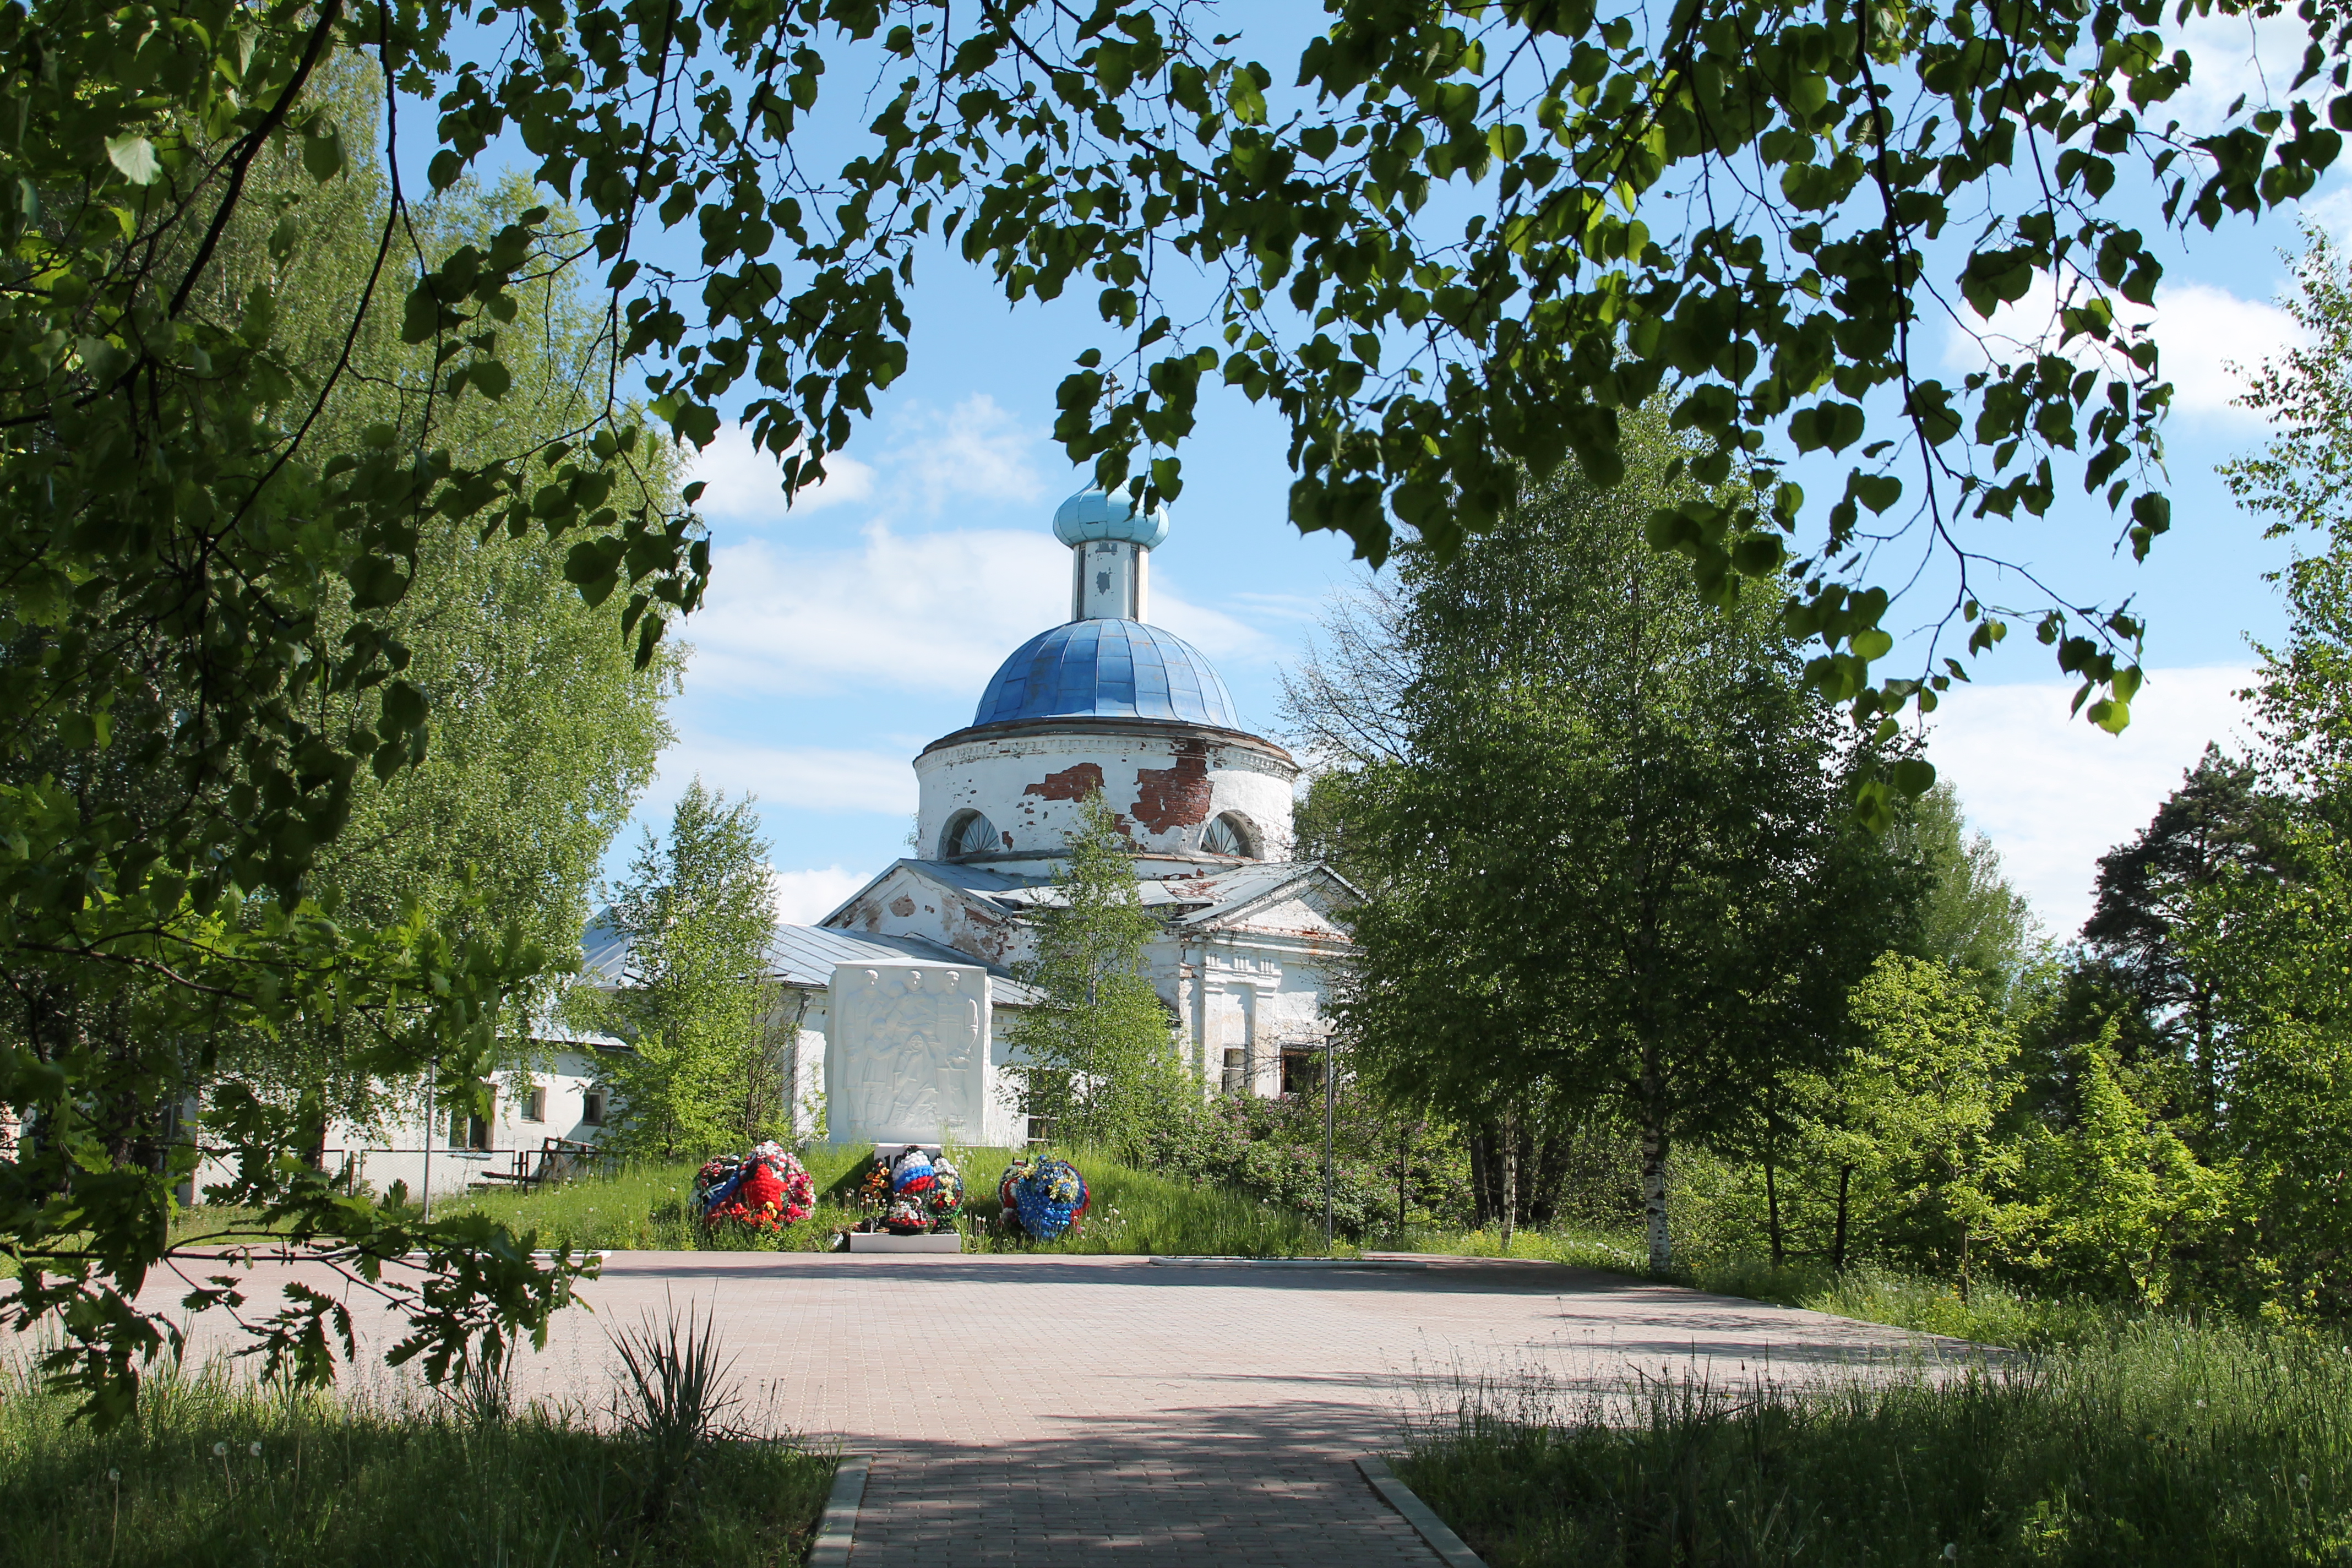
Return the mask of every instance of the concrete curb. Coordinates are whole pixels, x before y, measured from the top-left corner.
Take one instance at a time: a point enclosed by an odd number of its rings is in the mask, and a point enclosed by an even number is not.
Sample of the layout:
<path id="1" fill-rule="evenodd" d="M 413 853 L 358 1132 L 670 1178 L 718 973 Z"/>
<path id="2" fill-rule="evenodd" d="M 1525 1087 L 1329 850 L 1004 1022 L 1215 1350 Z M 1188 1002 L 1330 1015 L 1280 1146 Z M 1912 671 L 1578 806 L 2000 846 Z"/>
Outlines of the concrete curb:
<path id="1" fill-rule="evenodd" d="M 1485 1568 L 1484 1562 L 1454 1533 L 1391 1469 L 1381 1458 L 1366 1457 L 1355 1460 L 1360 1470 L 1385 1501 L 1406 1519 L 1448 1568 Z"/>
<path id="2" fill-rule="evenodd" d="M 860 1507 L 871 1464 L 870 1455 L 845 1455 L 839 1459 L 835 1479 L 819 1523 L 818 1530 L 806 1562 L 808 1568 L 847 1568 Z"/>
<path id="3" fill-rule="evenodd" d="M 1430 1267 L 1429 1263 L 1419 1259 L 1288 1258 L 1254 1258 L 1189 1255 L 1152 1255 L 1149 1260 L 1151 1267 L 1362 1270 L 1419 1269 Z"/>

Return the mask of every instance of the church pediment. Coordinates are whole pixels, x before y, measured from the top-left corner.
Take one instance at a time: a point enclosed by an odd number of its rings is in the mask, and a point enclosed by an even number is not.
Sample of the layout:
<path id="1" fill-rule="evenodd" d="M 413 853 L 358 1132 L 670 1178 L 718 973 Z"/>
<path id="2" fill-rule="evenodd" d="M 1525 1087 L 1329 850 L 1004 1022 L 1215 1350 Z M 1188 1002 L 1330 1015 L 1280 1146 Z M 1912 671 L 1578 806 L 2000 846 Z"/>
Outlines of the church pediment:
<path id="1" fill-rule="evenodd" d="M 1181 921 L 1186 928 L 1195 930 L 1242 931 L 1318 941 L 1348 942 L 1350 933 L 1343 911 L 1360 897 L 1351 887 L 1318 861 L 1261 867 L 1253 877 L 1242 874 L 1200 880 L 1202 892 L 1214 895 Z"/>
<path id="2" fill-rule="evenodd" d="M 818 923 L 832 929 L 926 937 L 983 964 L 1003 968 L 1018 957 L 1018 917 L 989 898 L 987 890 L 965 887 L 929 873 L 923 862 L 900 859 Z"/>

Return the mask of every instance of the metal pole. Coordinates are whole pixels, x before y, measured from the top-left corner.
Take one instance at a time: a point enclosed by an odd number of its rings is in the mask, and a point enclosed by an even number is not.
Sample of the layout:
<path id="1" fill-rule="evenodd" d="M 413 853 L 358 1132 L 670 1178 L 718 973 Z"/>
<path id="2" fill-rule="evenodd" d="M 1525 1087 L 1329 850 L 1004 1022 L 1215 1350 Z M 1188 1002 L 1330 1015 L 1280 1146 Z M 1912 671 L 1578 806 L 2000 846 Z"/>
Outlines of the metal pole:
<path id="1" fill-rule="evenodd" d="M 1334 1037 L 1326 1034 L 1326 1152 L 1325 1172 L 1326 1201 L 1325 1207 L 1327 1256 L 1333 1248 L 1334 1234 L 1333 1209 L 1334 1159 L 1334 1134 L 1336 1099 L 1336 1076 L 1334 1070 Z"/>
<path id="2" fill-rule="evenodd" d="M 436 1100 L 435 1096 L 437 1076 L 437 1061 L 428 1067 L 428 1090 L 425 1116 L 424 1164 L 422 1201 L 424 1220 L 429 1223 L 431 1200 L 430 1174 L 431 1156 L 435 1132 Z"/>

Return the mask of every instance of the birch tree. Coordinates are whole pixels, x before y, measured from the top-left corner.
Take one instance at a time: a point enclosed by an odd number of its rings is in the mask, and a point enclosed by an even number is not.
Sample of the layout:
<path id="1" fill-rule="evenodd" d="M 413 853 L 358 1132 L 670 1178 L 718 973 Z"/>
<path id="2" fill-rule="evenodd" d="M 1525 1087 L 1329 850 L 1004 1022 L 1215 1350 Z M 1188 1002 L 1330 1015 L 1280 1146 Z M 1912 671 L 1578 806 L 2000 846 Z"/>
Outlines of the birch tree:
<path id="1" fill-rule="evenodd" d="M 1369 1062 L 1400 1089 L 1467 1118 L 1490 1117 L 1543 1089 L 1617 1101 L 1639 1131 L 1643 1207 L 1653 1267 L 1672 1261 L 1667 1173 L 1676 1139 L 1736 1121 L 1788 1058 L 1834 1047 L 1843 990 L 1885 944 L 1850 929 L 1849 915 L 1897 920 L 1874 843 L 1842 806 L 1842 771 L 1873 760 L 1845 746 L 1763 605 L 1717 613 L 1643 542 L 1643 526 L 1676 496 L 1674 443 L 1654 421 L 1624 484 L 1611 491 L 1571 479 L 1541 489 L 1519 513 L 1449 560 L 1417 554 L 1405 565 L 1408 758 L 1365 767 L 1350 784 L 1354 853 L 1378 867 L 1378 893 L 1356 912 L 1357 968 L 1340 1012 Z"/>

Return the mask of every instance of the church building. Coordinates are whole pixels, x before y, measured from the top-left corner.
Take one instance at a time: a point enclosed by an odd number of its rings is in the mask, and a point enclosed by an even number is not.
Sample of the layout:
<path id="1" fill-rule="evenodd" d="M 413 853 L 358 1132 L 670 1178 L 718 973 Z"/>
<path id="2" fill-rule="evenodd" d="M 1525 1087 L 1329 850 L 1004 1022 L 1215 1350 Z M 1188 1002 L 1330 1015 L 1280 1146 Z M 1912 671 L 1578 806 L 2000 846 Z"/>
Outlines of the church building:
<path id="1" fill-rule="evenodd" d="M 1222 678 L 1199 650 L 1150 621 L 1150 557 L 1171 536 L 1166 510 L 1139 514 L 1125 497 L 1087 489 L 1060 505 L 1053 527 L 1071 553 L 1070 618 L 1015 648 L 981 692 L 971 724 L 931 742 L 912 763 L 919 782 L 919 856 L 899 859 L 820 921 L 814 932 L 929 952 L 1004 976 L 1033 951 L 1035 913 L 1056 903 L 1055 872 L 1086 797 L 1098 791 L 1134 847 L 1140 900 L 1160 926 L 1148 951 L 1150 973 L 1193 1067 L 1209 1087 L 1270 1096 L 1309 1078 L 1325 1037 L 1324 999 L 1334 963 L 1349 942 L 1341 915 L 1353 892 L 1322 863 L 1293 859 L 1293 800 L 1299 765 L 1283 747 L 1245 729 Z M 823 1002 L 813 997 L 804 1013 L 797 1075 L 807 1100 L 822 1079 Z M 1033 1000 L 1001 979 L 992 988 L 999 1009 Z M 989 1030 L 991 1057 L 1003 1061 L 1003 1018 Z"/>
<path id="2" fill-rule="evenodd" d="M 1294 758 L 1281 746 L 1245 729 L 1222 679 L 1197 648 L 1149 621 L 1150 556 L 1171 533 L 1165 510 L 1139 516 L 1124 499 L 1087 489 L 1061 504 L 1053 526 L 1071 552 L 1070 618 L 1015 648 L 980 693 L 971 724 L 935 740 L 912 762 L 919 783 L 919 856 L 898 860 L 814 926 L 779 925 L 765 954 L 796 1131 L 843 1140 L 961 1141 L 1005 1147 L 1036 1135 L 1004 1093 L 1009 1025 L 1039 997 L 1013 975 L 1034 948 L 1037 915 L 1060 899 L 1054 881 L 1086 797 L 1098 791 L 1134 847 L 1139 900 L 1158 925 L 1147 952 L 1150 976 L 1204 1090 L 1274 1096 L 1316 1082 L 1328 984 L 1349 941 L 1342 916 L 1354 892 L 1322 863 L 1293 859 Z M 626 1043 L 542 1023 L 483 1115 L 414 1110 L 381 1128 L 332 1127 L 326 1154 L 373 1187 L 444 1194 L 528 1179 L 559 1152 L 594 1145 L 618 1114 L 602 1068 Z M 584 931 L 582 984 L 605 988 L 629 984 L 629 941 L 600 919 Z"/>

